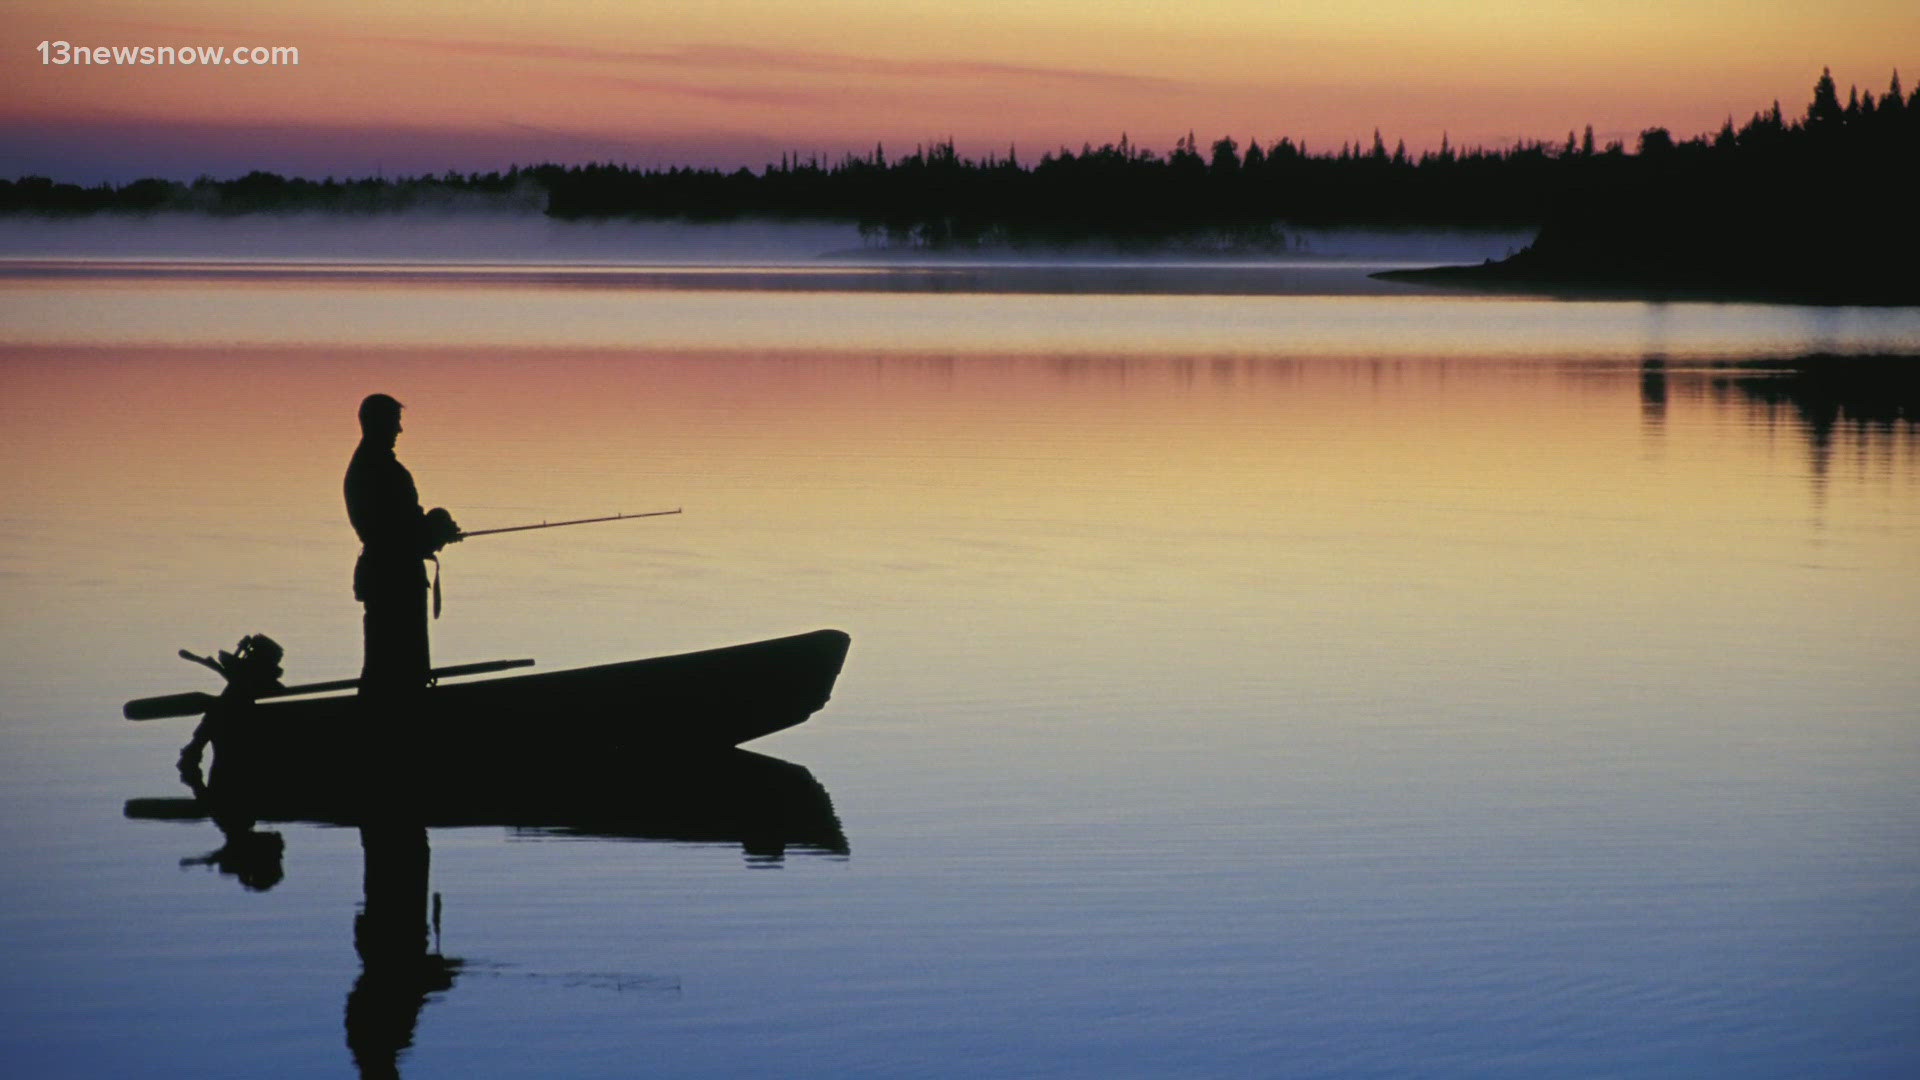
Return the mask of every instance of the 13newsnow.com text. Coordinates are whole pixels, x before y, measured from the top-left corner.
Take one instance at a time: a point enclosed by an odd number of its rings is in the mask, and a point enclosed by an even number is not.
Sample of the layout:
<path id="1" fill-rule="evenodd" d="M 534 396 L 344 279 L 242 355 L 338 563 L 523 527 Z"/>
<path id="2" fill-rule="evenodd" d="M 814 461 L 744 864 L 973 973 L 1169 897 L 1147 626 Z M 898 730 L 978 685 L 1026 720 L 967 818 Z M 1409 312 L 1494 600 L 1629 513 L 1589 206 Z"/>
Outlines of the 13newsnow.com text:
<path id="1" fill-rule="evenodd" d="M 299 48 L 288 46 L 151 46 L 79 46 L 64 40 L 43 41 L 36 46 L 44 66 L 296 66 L 300 63 Z"/>

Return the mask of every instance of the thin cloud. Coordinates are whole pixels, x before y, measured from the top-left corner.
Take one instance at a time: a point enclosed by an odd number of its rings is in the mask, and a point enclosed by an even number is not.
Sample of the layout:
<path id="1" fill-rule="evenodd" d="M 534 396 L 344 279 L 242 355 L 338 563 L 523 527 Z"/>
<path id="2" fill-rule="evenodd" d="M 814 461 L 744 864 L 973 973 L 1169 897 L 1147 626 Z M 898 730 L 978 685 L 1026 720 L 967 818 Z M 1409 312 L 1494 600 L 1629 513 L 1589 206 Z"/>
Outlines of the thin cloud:
<path id="1" fill-rule="evenodd" d="M 1180 80 L 1133 74 L 965 60 L 905 60 L 864 57 L 804 50 L 712 45 L 698 45 L 666 50 L 616 50 L 573 45 L 407 39 L 382 39 L 395 44 L 432 51 L 492 58 L 642 66 L 667 69 L 752 71 L 761 74 L 803 74 L 850 78 L 864 76 L 935 79 L 1011 78 L 1108 88 L 1167 89 L 1188 85 Z"/>
<path id="2" fill-rule="evenodd" d="M 601 76 L 577 74 L 569 77 L 572 83 L 651 95 L 676 96 L 769 109 L 788 109 L 804 106 L 830 106 L 845 101 L 846 91 L 812 91 L 767 87 L 761 88 L 665 78 L 647 78 L 612 75 Z"/>

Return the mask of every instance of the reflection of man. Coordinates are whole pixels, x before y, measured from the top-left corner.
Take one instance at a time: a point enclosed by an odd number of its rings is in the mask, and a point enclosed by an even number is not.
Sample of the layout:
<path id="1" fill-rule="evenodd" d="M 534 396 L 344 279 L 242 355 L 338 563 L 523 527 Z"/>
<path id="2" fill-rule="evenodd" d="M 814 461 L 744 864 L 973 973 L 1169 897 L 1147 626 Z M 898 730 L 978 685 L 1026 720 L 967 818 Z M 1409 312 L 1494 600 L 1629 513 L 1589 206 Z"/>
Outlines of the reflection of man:
<path id="1" fill-rule="evenodd" d="M 345 1020 L 348 1046 L 361 1077 L 398 1077 L 399 1057 L 412 1045 L 420 1014 L 430 995 L 450 990 L 462 963 L 428 950 L 430 849 L 425 827 L 381 820 L 361 826 L 364 861 L 364 907 L 354 920 L 354 943 L 362 961 L 362 972 L 346 999 Z M 437 932 L 437 905 L 431 921 Z"/>
<path id="2" fill-rule="evenodd" d="M 344 487 L 349 518 L 364 546 L 354 573 L 354 594 L 365 606 L 365 643 L 361 693 L 384 694 L 420 689 L 425 686 L 430 668 L 426 603 L 428 580 L 423 561 L 447 543 L 459 540 L 459 529 L 445 509 L 423 513 L 411 474 L 396 458 L 393 447 L 401 430 L 401 403 L 383 393 L 365 397 L 358 412 L 363 435 L 346 473 Z"/>

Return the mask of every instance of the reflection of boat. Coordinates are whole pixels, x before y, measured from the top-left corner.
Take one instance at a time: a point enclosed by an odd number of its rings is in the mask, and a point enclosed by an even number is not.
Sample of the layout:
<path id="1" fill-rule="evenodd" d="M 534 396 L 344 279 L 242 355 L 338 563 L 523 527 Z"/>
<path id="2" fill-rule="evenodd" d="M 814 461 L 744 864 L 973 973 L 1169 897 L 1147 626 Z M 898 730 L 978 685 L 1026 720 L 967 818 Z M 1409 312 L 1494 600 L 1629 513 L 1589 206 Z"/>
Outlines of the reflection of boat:
<path id="1" fill-rule="evenodd" d="M 754 861 L 775 861 L 790 850 L 845 855 L 849 847 L 826 791 L 804 766 L 743 750 L 729 750 L 668 756 L 648 765 L 602 760 L 563 770 L 463 772 L 438 767 L 382 775 L 383 783 L 342 785 L 327 776 L 302 773 L 291 778 L 257 776 L 216 765 L 213 784 L 198 797 L 136 798 L 124 804 L 127 818 L 188 821 L 297 822 L 354 826 L 393 819 L 430 827 L 505 826 L 519 834 L 698 843 L 739 843 Z"/>
<path id="2" fill-rule="evenodd" d="M 376 787 L 331 785 L 326 776 L 303 776 L 287 782 L 216 768 L 213 784 L 200 798 L 127 799 L 127 817 L 149 821 L 206 821 L 211 817 L 239 817 L 248 821 L 352 825 L 398 818 L 441 829 L 456 826 L 510 826 L 517 834 L 740 845 L 753 857 L 776 859 L 789 848 L 845 855 L 848 845 L 827 792 L 804 766 L 739 748 L 669 757 L 649 767 L 603 761 L 568 771 L 472 774 L 442 769 L 386 776 L 391 783 Z"/>
<path id="3" fill-rule="evenodd" d="M 506 826 L 523 835 L 743 845 L 750 867 L 775 863 L 792 851 L 845 856 L 849 847 L 826 790 L 800 765 L 734 748 L 632 758 L 590 756 L 567 769 L 465 771 L 432 764 L 408 753 L 349 777 L 298 770 L 253 771 L 217 756 L 212 784 L 203 783 L 197 765 L 184 765 L 182 775 L 195 797 L 131 798 L 123 811 L 130 819 L 217 823 L 228 843 L 215 854 L 182 862 L 211 864 L 258 892 L 281 881 L 283 844 L 279 833 L 255 831 L 258 822 L 296 822 L 357 827 L 362 842 L 364 901 L 354 919 L 353 942 L 363 967 L 345 1001 L 346 1042 L 360 1076 L 392 1077 L 414 1040 L 422 1009 L 452 987 L 468 962 L 442 955 L 439 947 L 441 896 L 430 889 L 429 827 Z"/>
<path id="4" fill-rule="evenodd" d="M 827 703 L 851 640 L 839 630 L 823 631 L 699 652 L 574 669 L 442 684 L 413 699 L 381 708 L 356 695 L 262 700 L 220 718 L 213 734 L 219 769 L 243 766 L 250 773 L 284 776 L 365 773 L 369 756 L 381 755 L 405 769 L 423 763 L 462 771 L 504 764 L 520 767 L 545 758 L 568 769 L 587 759 L 651 757 L 659 753 L 728 748 L 798 724 Z"/>

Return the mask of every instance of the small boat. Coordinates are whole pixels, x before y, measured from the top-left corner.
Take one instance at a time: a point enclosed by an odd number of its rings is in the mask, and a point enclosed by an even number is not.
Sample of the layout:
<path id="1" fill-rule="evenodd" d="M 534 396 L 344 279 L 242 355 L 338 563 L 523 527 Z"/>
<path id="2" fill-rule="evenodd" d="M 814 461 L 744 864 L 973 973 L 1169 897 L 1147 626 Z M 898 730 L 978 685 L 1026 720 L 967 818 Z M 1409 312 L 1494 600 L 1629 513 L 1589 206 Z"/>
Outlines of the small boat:
<path id="1" fill-rule="evenodd" d="M 274 698 L 245 704 L 220 719 L 214 730 L 215 772 L 242 772 L 253 777 L 364 777 L 373 761 L 407 773 L 427 769 L 531 776 L 536 772 L 564 774 L 586 760 L 605 763 L 728 749 L 801 723 L 827 703 L 851 642 L 848 635 L 836 629 L 696 652 L 558 671 L 443 683 L 401 703 L 374 703 L 356 695 Z"/>

